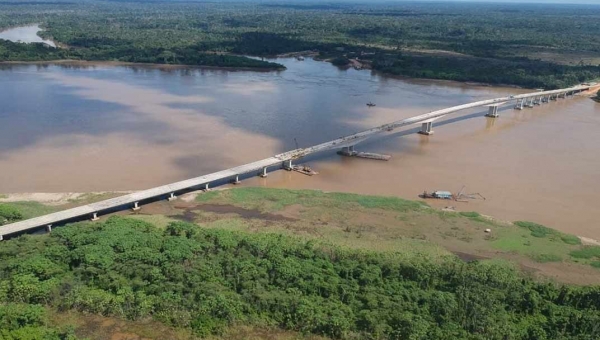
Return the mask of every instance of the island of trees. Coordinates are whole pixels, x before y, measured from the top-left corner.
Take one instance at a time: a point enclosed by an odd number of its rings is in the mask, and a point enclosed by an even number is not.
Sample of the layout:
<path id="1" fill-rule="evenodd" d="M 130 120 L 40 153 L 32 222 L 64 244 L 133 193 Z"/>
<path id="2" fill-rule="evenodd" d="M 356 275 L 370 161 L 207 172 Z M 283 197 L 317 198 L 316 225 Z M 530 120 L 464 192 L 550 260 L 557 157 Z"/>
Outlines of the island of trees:
<path id="1" fill-rule="evenodd" d="M 252 2 L 234 3 L 109 1 L 70 2 L 60 1 L 26 3 L 0 2 L 0 28 L 31 23 L 41 23 L 45 30 L 40 34 L 55 41 L 62 47 L 57 50 L 41 46 L 16 44 L 0 41 L 0 61 L 27 61 L 60 59 L 99 60 L 152 63 L 201 65 L 266 69 L 282 69 L 281 65 L 266 61 L 248 58 L 244 55 L 264 57 L 293 52 L 306 52 L 344 67 L 352 60 L 358 65 L 385 73 L 414 77 L 515 85 L 536 88 L 552 89 L 598 78 L 600 73 L 598 54 L 600 48 L 598 20 L 600 9 L 596 6 L 573 5 L 422 3 L 375 4 L 257 3 Z"/>

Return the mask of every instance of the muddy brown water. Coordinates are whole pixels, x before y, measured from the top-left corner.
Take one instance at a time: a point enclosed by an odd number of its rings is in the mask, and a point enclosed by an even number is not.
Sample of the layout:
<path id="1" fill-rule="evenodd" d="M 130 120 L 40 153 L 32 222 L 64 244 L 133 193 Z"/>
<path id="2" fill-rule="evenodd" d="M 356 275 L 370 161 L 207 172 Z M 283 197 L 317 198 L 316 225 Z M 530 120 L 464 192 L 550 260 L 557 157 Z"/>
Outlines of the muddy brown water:
<path id="1" fill-rule="evenodd" d="M 280 59 L 289 69 L 279 72 L 260 72 L 97 65 L 0 65 L 0 192 L 70 192 L 138 190 L 193 177 L 253 161 L 293 148 L 295 137 L 302 148 L 380 124 L 454 105 L 528 91 L 443 82 L 400 79 L 380 76 L 367 70 L 341 70 L 327 63 L 310 60 Z M 395 196 L 414 199 L 425 190 L 447 190 L 455 192 L 465 185 L 465 192 L 483 194 L 487 200 L 473 200 L 468 203 L 430 202 L 435 206 L 453 205 L 460 211 L 476 211 L 505 220 L 532 220 L 569 233 L 600 239 L 600 213 L 598 195 L 600 191 L 600 105 L 587 98 L 574 98 L 523 111 L 501 110 L 499 119 L 483 118 L 484 109 L 470 110 L 434 123 L 435 135 L 420 136 L 411 128 L 386 134 L 358 146 L 357 150 L 389 154 L 393 158 L 387 162 L 342 157 L 331 151 L 303 161 L 321 174 L 311 177 L 283 171 L 272 173 L 265 179 L 252 178 L 241 185 L 315 189 Z M 378 105 L 372 108 L 365 106 L 370 101 Z"/>

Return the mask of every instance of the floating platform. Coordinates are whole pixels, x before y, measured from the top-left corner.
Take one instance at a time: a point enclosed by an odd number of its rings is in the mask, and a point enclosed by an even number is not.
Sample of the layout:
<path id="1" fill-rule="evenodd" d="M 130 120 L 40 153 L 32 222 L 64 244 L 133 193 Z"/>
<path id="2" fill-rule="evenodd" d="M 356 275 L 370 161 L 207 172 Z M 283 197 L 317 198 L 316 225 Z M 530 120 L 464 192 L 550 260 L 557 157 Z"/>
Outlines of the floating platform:
<path id="1" fill-rule="evenodd" d="M 375 153 L 361 152 L 354 151 L 350 152 L 338 151 L 338 154 L 344 156 L 350 157 L 354 157 L 370 159 L 386 161 L 390 161 L 391 157 L 390 155 L 380 154 Z"/>
<path id="2" fill-rule="evenodd" d="M 317 175 L 319 173 L 306 166 L 303 166 L 297 165 L 292 167 L 292 170 L 309 176 Z"/>

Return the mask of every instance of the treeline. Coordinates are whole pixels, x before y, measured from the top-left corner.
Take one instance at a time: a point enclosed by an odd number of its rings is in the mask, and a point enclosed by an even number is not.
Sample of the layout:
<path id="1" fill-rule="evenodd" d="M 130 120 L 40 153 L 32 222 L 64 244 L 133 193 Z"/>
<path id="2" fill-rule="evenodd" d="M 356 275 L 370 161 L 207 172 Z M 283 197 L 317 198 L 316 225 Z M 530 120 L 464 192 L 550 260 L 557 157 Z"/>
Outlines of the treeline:
<path id="1" fill-rule="evenodd" d="M 359 54 L 366 52 L 385 56 L 385 60 L 392 59 L 393 66 L 379 60 L 364 59 L 374 63 L 374 68 L 383 72 L 414 77 L 519 85 L 529 87 L 555 88 L 600 77 L 595 56 L 600 49 L 600 28 L 596 22 L 600 12 L 597 6 L 572 5 L 423 3 L 340 3 L 323 5 L 302 3 L 268 4 L 256 2 L 180 2 L 96 1 L 65 3 L 61 1 L 18 4 L 0 1 L 0 27 L 28 23 L 42 23 L 46 30 L 40 34 L 69 47 L 68 56 L 74 59 L 105 60 L 219 66 L 278 68 L 282 66 L 230 56 L 214 56 L 215 52 L 262 56 L 309 50 L 316 50 L 332 59 L 352 57 L 346 52 Z M 50 56 L 35 49 L 17 52 L 11 50 L 10 60 L 47 60 Z M 439 50 L 453 52 L 439 54 Z"/>
<path id="2" fill-rule="evenodd" d="M 224 54 L 207 53 L 191 47 L 169 49 L 146 47 L 138 47 L 123 45 L 95 48 L 91 49 L 73 48 L 67 49 L 53 48 L 41 43 L 23 44 L 0 39 L 0 61 L 45 61 L 71 59 L 76 60 L 101 61 L 112 61 L 142 63 L 169 64 L 196 65 L 201 66 L 247 68 L 252 68 L 270 70 L 281 70 L 286 69 L 283 65 L 276 63 L 239 56 Z"/>
<path id="3" fill-rule="evenodd" d="M 4 242 L 0 248 L 0 299 L 2 308 L 34 308 L 22 304 L 39 304 L 62 310 L 72 310 L 137 319 L 150 316 L 168 325 L 192 329 L 198 335 L 219 334 L 232 324 L 266 325 L 342 339 L 564 339 L 591 340 L 600 338 L 600 287 L 577 287 L 535 282 L 503 265 L 488 263 L 464 263 L 457 259 L 436 260 L 426 257 L 343 249 L 275 234 L 251 234 L 215 229 L 204 229 L 196 225 L 180 222 L 172 223 L 162 230 L 140 221 L 121 217 L 112 217 L 101 224 L 81 223 L 55 229 L 50 235 L 21 237 Z M 0 325 L 11 316 L 0 309 Z M 29 320 L 20 323 L 28 328 Z"/>
<path id="4" fill-rule="evenodd" d="M 539 61 L 535 62 L 528 60 L 519 61 L 499 60 L 492 61 L 475 57 L 452 58 L 439 56 L 390 54 L 375 55 L 372 61 L 373 69 L 387 73 L 418 78 L 428 78 L 461 81 L 471 81 L 492 84 L 512 84 L 532 88 L 543 88 L 548 90 L 568 87 L 592 79 L 600 78 L 600 66 L 568 66 Z"/>

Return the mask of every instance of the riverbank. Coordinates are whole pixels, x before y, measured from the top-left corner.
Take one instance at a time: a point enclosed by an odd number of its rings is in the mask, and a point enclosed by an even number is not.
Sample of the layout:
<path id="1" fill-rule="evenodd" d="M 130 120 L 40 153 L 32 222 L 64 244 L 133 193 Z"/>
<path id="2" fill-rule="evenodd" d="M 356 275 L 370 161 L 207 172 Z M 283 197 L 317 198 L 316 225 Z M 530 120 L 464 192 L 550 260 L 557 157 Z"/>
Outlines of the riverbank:
<path id="1" fill-rule="evenodd" d="M 577 251 L 599 245 L 596 240 L 575 237 L 532 223 L 513 223 L 499 220 L 473 212 L 460 212 L 430 207 L 425 202 L 405 200 L 393 197 L 372 196 L 341 193 L 328 193 L 312 190 L 294 190 L 255 188 L 249 187 L 190 193 L 173 202 L 161 201 L 143 206 L 139 212 L 122 211 L 115 214 L 142 220 L 164 228 L 169 222 L 183 220 L 208 228 L 222 228 L 247 232 L 276 233 L 299 236 L 306 239 L 317 239 L 352 248 L 387 252 L 424 253 L 434 257 L 455 255 L 464 260 L 502 260 L 515 263 L 527 274 L 542 280 L 550 279 L 565 283 L 590 284 L 600 280 L 600 271 L 590 267 L 600 259 L 576 257 Z M 11 194 L 0 197 L 0 203 L 23 212 L 24 216 L 30 217 L 117 196 L 121 193 L 103 193 L 81 194 Z M 102 220 L 108 219 L 111 215 L 103 216 Z"/>
<path id="2" fill-rule="evenodd" d="M 118 61 L 86 60 L 61 59 L 56 60 L 38 61 L 0 61 L 0 65 L 60 65 L 85 67 L 104 66 L 110 66 L 117 67 L 121 66 L 126 67 L 142 67 L 150 69 L 168 70 L 187 69 L 202 69 L 213 70 L 236 71 L 244 71 L 265 72 L 282 71 L 286 69 L 284 66 L 280 67 L 266 68 L 242 67 L 226 67 L 220 66 L 198 65 L 174 64 L 147 63 L 127 62 Z"/>

